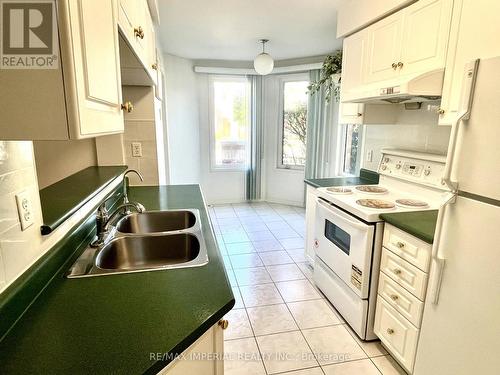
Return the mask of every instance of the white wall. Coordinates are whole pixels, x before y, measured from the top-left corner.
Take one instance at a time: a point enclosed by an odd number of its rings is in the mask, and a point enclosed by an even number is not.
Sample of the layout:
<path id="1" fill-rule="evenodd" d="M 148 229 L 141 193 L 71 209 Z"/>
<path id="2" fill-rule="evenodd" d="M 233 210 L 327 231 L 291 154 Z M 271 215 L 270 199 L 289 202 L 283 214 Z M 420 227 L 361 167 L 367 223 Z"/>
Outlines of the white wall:
<path id="1" fill-rule="evenodd" d="M 302 206 L 304 202 L 304 171 L 278 168 L 278 137 L 280 124 L 279 122 L 280 80 L 280 76 L 269 76 L 264 79 L 264 120 L 263 124 L 264 132 L 264 148 L 263 173 L 264 178 L 263 185 L 263 195 L 265 200 L 272 202 Z"/>
<path id="2" fill-rule="evenodd" d="M 212 170 L 210 160 L 210 126 L 209 103 L 209 74 L 197 74 L 199 102 L 200 143 L 201 163 L 201 186 L 208 204 L 233 203 L 237 203 L 245 201 L 245 171 L 237 171 Z"/>
<path id="3" fill-rule="evenodd" d="M 200 183 L 200 124 L 197 77 L 193 70 L 193 61 L 164 53 L 163 58 L 165 68 L 167 115 L 167 128 L 169 143 L 168 147 L 169 157 L 169 183 L 174 184 Z"/>

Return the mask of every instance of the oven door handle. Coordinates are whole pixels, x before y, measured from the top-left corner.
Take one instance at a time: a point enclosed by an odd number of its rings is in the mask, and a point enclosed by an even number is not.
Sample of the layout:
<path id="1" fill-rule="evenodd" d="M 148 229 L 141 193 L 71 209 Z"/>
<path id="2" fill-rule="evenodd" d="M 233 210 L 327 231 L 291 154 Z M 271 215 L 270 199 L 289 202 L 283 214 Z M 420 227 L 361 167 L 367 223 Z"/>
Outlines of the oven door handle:
<path id="1" fill-rule="evenodd" d="M 337 209 L 336 209 L 330 204 L 326 202 L 320 198 L 317 199 L 317 204 L 319 204 L 332 213 L 348 223 L 354 227 L 358 229 L 366 231 L 368 226 L 365 224 L 360 223 L 352 220 L 348 215 Z"/>

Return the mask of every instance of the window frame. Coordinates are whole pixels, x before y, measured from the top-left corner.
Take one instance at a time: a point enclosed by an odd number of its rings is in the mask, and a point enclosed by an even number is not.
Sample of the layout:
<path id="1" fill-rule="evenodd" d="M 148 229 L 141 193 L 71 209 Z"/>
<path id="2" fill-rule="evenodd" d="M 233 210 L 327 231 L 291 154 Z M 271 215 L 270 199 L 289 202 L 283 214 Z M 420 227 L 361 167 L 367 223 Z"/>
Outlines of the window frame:
<path id="1" fill-rule="evenodd" d="M 283 75 L 278 77 L 279 81 L 278 114 L 278 122 L 277 145 L 276 168 L 282 170 L 301 171 L 305 171 L 305 165 L 303 166 L 291 165 L 283 164 L 283 145 L 284 111 L 284 90 L 286 82 L 297 82 L 306 81 L 310 84 L 310 77 L 308 73 L 296 73 L 292 74 Z"/>
<path id="2" fill-rule="evenodd" d="M 250 155 L 250 148 L 251 130 L 252 126 L 251 121 L 252 116 L 251 111 L 252 107 L 251 88 L 251 82 L 248 76 L 238 75 L 209 75 L 208 89 L 209 93 L 208 97 L 209 131 L 209 154 L 210 172 L 219 172 L 223 171 L 230 172 L 240 172 L 245 171 L 248 166 Z M 248 125 L 246 155 L 246 162 L 240 166 L 229 165 L 227 166 L 216 164 L 215 147 L 216 143 L 215 136 L 215 120 L 214 83 L 222 81 L 229 82 L 241 82 L 246 83 L 246 93 L 248 101 L 248 112 L 247 117 Z"/>
<path id="3" fill-rule="evenodd" d="M 339 138 L 338 148 L 337 163 L 337 171 L 339 176 L 343 176 L 350 177 L 357 176 L 358 173 L 362 164 L 364 145 L 364 135 L 365 129 L 364 125 L 360 124 L 339 124 L 339 132 L 338 130 Z M 347 130 L 350 125 L 358 125 L 360 128 L 359 134 L 358 149 L 358 154 L 359 156 L 356 161 L 355 173 L 351 174 L 344 171 L 345 160 L 346 152 Z"/>

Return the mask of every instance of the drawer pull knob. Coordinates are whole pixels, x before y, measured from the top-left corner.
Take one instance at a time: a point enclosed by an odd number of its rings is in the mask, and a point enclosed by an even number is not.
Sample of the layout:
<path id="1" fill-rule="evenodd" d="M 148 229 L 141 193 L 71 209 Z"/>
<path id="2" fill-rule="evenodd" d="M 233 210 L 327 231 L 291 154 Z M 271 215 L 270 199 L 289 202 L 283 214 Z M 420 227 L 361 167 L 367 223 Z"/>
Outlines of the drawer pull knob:
<path id="1" fill-rule="evenodd" d="M 134 33 L 135 37 L 137 37 L 141 39 L 145 38 L 143 37 L 145 36 L 144 31 L 140 25 L 139 27 L 135 28 L 134 29 Z"/>
<path id="2" fill-rule="evenodd" d="M 394 294 L 393 294 L 390 296 L 393 301 L 397 301 L 399 298 L 399 296 Z"/>
<path id="3" fill-rule="evenodd" d="M 228 320 L 222 319 L 223 320 L 219 320 L 218 324 L 221 328 L 225 330 L 226 329 L 228 328 Z"/>
<path id="4" fill-rule="evenodd" d="M 387 332 L 389 335 L 395 334 L 393 333 L 395 332 L 394 329 L 390 328 L 389 328 L 388 327 Z"/>
<path id="5" fill-rule="evenodd" d="M 405 247 L 405 244 L 402 242 L 398 241 L 396 244 L 397 247 L 401 249 Z"/>
<path id="6" fill-rule="evenodd" d="M 398 62 L 397 67 L 401 68 L 400 69 L 404 66 L 403 62 Z"/>
<path id="7" fill-rule="evenodd" d="M 399 275 L 403 272 L 399 269 L 394 269 L 393 272 L 394 274 Z"/>
<path id="8" fill-rule="evenodd" d="M 150 66 L 153 68 L 151 69 L 158 70 L 158 64 L 156 63 L 154 63 Z"/>
<path id="9" fill-rule="evenodd" d="M 391 67 L 395 70 L 397 69 L 398 65 L 397 63 L 392 63 Z"/>

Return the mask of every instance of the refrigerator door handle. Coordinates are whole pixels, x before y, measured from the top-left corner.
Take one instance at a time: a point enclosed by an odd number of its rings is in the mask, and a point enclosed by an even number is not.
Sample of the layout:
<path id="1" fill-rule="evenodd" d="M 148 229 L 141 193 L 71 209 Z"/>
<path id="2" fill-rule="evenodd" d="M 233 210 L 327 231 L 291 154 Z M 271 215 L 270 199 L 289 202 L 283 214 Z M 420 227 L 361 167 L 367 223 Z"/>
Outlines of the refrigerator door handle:
<path id="1" fill-rule="evenodd" d="M 439 207 L 438 213 L 434 241 L 432 246 L 431 257 L 432 260 L 431 273 L 429 280 L 429 299 L 433 304 L 437 305 L 439 301 L 439 296 L 445 264 L 446 256 L 443 248 L 440 244 L 440 241 L 443 230 L 445 212 L 448 205 L 455 202 L 456 198 L 456 194 L 452 194 L 443 205 Z"/>
<path id="2" fill-rule="evenodd" d="M 457 136 L 460 124 L 469 119 L 473 100 L 473 96 L 477 75 L 478 68 L 480 59 L 476 59 L 466 64 L 464 72 L 459 113 L 452 125 L 445 167 L 442 180 L 451 191 L 456 191 L 458 187 L 458 182 L 452 180 L 451 176 L 457 143 Z"/>

